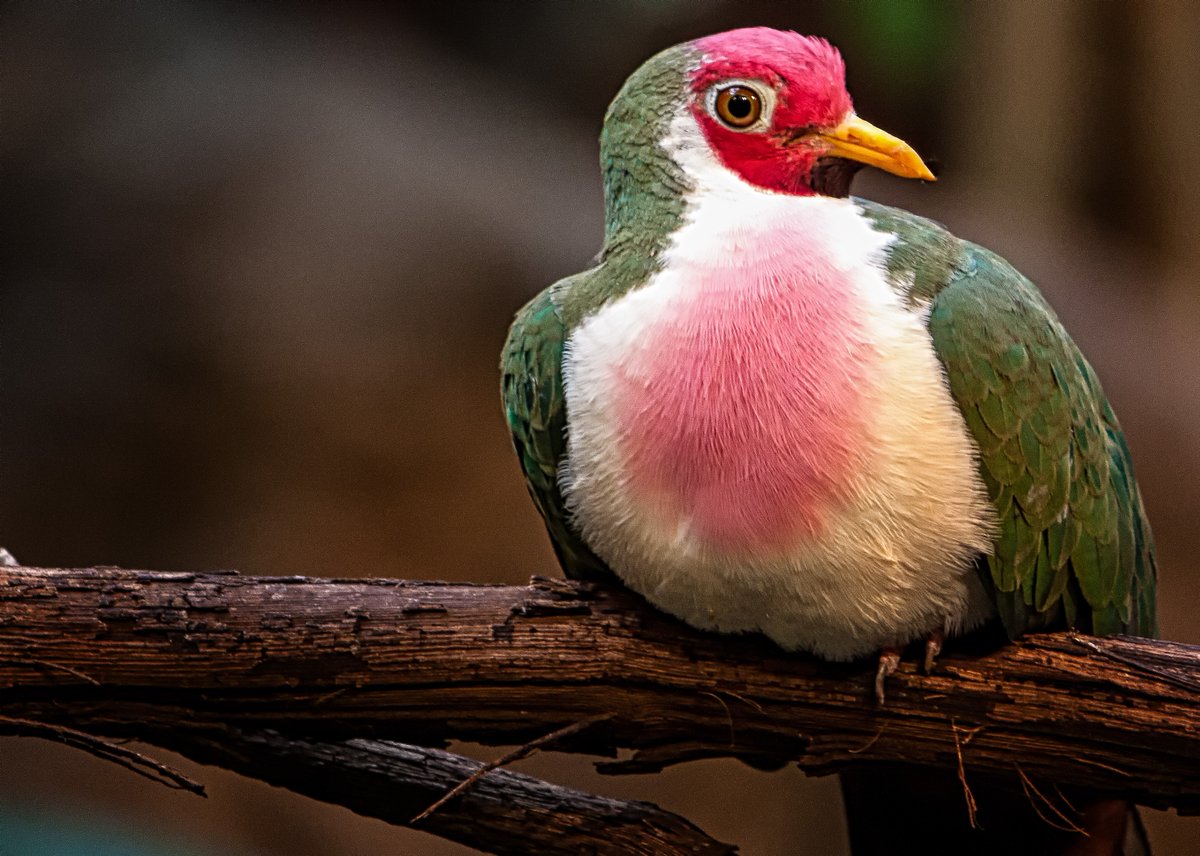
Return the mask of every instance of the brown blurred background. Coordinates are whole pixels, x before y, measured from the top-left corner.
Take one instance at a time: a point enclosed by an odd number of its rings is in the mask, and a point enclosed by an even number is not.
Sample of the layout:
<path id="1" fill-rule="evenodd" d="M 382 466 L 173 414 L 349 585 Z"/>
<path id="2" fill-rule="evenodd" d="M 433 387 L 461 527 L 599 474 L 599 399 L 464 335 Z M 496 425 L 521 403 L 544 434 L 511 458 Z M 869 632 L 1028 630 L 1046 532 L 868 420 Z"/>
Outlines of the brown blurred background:
<path id="1" fill-rule="evenodd" d="M 1180 3 L 739 2 L 473 3 L 445 0 L 431 4 L 9 3 L 0 14 L 0 225 L 3 234 L 0 542 L 27 564 L 240 570 L 246 573 L 372 575 L 515 582 L 556 567 L 524 491 L 498 407 L 496 358 L 513 310 L 552 280 L 585 266 L 599 245 L 602 213 L 595 141 L 606 102 L 640 61 L 671 43 L 736 26 L 765 24 L 825 35 L 843 49 L 858 111 L 941 164 L 941 182 L 929 187 L 863 174 L 855 192 L 917 211 L 1001 252 L 1039 283 L 1096 367 L 1127 430 L 1160 548 L 1162 634 L 1200 643 L 1200 588 L 1195 584 L 1200 520 L 1200 5 Z M 94 853 L 119 830 L 147 854 L 461 854 L 469 851 L 212 769 L 188 767 L 209 786 L 210 800 L 169 792 L 79 754 L 12 739 L 0 742 L 0 855 Z M 543 756 L 518 766 L 558 781 L 661 802 L 752 855 L 846 852 L 836 783 L 712 762 L 617 781 L 593 775 L 586 759 Z M 1200 822 L 1147 812 L 1159 854 L 1192 853 Z M 57 845 L 68 817 L 92 849 Z"/>

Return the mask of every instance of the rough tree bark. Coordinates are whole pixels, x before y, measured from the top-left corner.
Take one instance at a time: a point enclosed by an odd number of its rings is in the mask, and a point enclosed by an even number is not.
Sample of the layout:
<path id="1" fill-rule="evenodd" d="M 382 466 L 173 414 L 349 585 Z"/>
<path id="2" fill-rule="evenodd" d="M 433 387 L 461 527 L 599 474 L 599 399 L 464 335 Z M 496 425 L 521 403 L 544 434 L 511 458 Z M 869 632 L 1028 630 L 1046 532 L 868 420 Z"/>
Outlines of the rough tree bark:
<path id="1" fill-rule="evenodd" d="M 493 853 L 520 856 L 531 853 L 570 854 L 618 853 L 633 856 L 727 856 L 737 849 L 711 839 L 691 823 L 648 802 L 616 800 L 554 785 L 521 774 L 497 769 L 482 777 L 460 796 L 417 822 L 416 818 L 454 787 L 478 772 L 484 764 L 446 752 L 394 742 L 358 739 L 330 742 L 269 732 L 254 733 L 224 732 L 218 737 L 186 736 L 172 747 L 199 761 L 215 764 L 323 801 L 335 803 L 397 825 L 409 826 Z"/>
<path id="2" fill-rule="evenodd" d="M 871 702 L 871 664 L 833 665 L 783 653 L 763 640 L 698 633 L 654 611 L 629 593 L 547 579 L 519 587 L 353 579 L 255 578 L 224 574 L 174 574 L 111 569 L 51 570 L 0 568 L 0 715 L 137 738 L 197 755 L 271 729 L 286 737 L 328 742 L 373 736 L 432 746 L 450 739 L 517 744 L 594 716 L 608 717 L 555 743 L 554 749 L 606 755 L 633 748 L 633 757 L 600 765 L 606 773 L 645 772 L 698 757 L 738 756 L 764 765 L 794 762 L 816 776 L 852 765 L 901 762 L 1002 777 L 1020 776 L 1032 783 L 1079 786 L 1186 813 L 1200 812 L 1200 648 L 1150 640 L 1093 638 L 1067 634 L 1033 636 L 1012 645 L 950 650 L 931 676 L 919 675 L 909 661 L 891 681 L 885 708 Z"/>

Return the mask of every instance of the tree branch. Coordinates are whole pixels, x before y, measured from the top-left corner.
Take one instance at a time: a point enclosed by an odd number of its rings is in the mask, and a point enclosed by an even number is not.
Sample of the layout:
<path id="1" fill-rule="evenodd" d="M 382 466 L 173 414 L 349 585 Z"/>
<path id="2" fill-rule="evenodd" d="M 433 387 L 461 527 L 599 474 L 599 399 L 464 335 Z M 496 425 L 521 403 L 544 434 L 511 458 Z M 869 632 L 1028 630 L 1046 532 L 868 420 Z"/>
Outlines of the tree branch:
<path id="1" fill-rule="evenodd" d="M 689 822 L 650 803 L 612 799 L 546 783 L 535 778 L 503 770 L 490 770 L 462 793 L 419 822 L 413 817 L 454 788 L 484 770 L 487 765 L 443 751 L 388 741 L 355 739 L 337 742 L 323 742 L 269 731 L 250 733 L 234 730 L 222 732 L 219 737 L 187 736 L 172 747 L 198 760 L 222 766 L 255 778 L 398 825 L 405 825 L 498 854 L 544 853 L 553 856 L 573 856 L 580 853 L 644 854 L 653 856 L 729 856 L 736 848 L 714 841 Z"/>
<path id="2" fill-rule="evenodd" d="M 645 772 L 697 757 L 737 756 L 763 763 L 795 762 L 817 776 L 855 764 L 895 761 L 956 770 L 995 775 L 1013 777 L 1018 765 L 1030 782 L 1086 787 L 1186 813 L 1200 812 L 1200 648 L 1164 642 L 1050 634 L 979 652 L 951 649 L 931 676 L 919 675 L 908 661 L 890 681 L 886 708 L 871 703 L 871 668 L 863 664 L 837 666 L 783 653 L 761 639 L 700 633 L 658 613 L 628 593 L 548 579 L 517 586 L 155 573 L 113 569 L 0 569 L 0 714 L 150 740 L 170 748 L 198 738 L 223 746 L 243 732 L 269 730 L 326 741 L 371 735 L 430 745 L 453 738 L 492 743 L 521 743 L 592 716 L 612 717 L 555 744 L 557 749 L 611 755 L 623 747 L 637 750 L 631 759 L 601 765 L 606 772 Z"/>
<path id="3" fill-rule="evenodd" d="M 33 737 L 60 743 L 71 747 L 80 749 L 96 757 L 116 764 L 138 775 L 176 790 L 185 790 L 200 796 L 206 796 L 204 787 L 173 768 L 130 749 L 77 730 L 58 725 L 0 716 L 0 736 Z"/>

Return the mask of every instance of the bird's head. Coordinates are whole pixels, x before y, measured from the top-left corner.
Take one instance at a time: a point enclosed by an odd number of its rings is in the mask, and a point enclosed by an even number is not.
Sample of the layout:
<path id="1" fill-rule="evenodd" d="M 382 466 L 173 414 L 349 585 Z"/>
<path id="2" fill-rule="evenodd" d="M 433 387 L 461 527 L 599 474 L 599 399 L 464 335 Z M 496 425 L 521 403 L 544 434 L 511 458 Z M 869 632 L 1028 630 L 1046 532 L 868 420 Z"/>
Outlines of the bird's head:
<path id="1" fill-rule="evenodd" d="M 661 133 L 658 143 L 694 183 L 715 163 L 761 189 L 798 195 L 847 196 L 852 175 L 865 164 L 900 176 L 934 180 L 933 174 L 909 145 L 856 116 L 846 85 L 841 54 L 825 40 L 767 28 L 746 28 L 706 37 L 672 48 L 649 61 L 631 77 L 613 103 L 606 119 L 605 136 L 613 138 L 643 137 L 646 125 L 656 126 Z M 644 125 L 642 129 L 624 127 L 631 123 Z"/>

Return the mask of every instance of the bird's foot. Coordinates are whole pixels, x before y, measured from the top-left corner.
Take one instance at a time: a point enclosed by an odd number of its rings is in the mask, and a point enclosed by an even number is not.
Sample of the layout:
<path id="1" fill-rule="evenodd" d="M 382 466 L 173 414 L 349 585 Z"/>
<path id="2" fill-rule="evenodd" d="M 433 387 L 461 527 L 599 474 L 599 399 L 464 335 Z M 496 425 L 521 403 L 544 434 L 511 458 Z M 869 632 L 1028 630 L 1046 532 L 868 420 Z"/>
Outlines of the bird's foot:
<path id="1" fill-rule="evenodd" d="M 942 650 L 945 639 L 945 631 L 939 628 L 932 631 L 925 637 L 925 651 L 923 663 L 924 672 L 927 674 L 931 673 L 936 661 Z"/>
<path id="2" fill-rule="evenodd" d="M 888 646 L 880 650 L 875 681 L 875 695 L 879 704 L 883 705 L 885 701 L 885 680 L 897 671 L 900 663 L 902 650 L 902 646 Z M 927 633 L 924 639 L 924 650 L 923 669 L 926 674 L 930 674 L 942 650 L 945 639 L 945 632 L 943 628 L 938 628 Z"/>
<path id="3" fill-rule="evenodd" d="M 886 647 L 879 652 L 878 666 L 875 679 L 875 694 L 878 704 L 882 706 L 885 702 L 885 685 L 886 679 L 897 671 L 900 663 L 901 651 L 900 647 Z"/>

